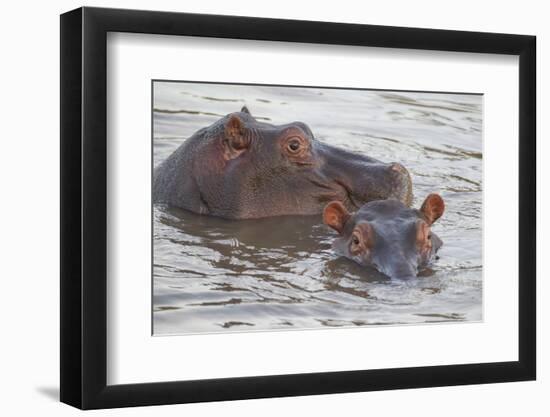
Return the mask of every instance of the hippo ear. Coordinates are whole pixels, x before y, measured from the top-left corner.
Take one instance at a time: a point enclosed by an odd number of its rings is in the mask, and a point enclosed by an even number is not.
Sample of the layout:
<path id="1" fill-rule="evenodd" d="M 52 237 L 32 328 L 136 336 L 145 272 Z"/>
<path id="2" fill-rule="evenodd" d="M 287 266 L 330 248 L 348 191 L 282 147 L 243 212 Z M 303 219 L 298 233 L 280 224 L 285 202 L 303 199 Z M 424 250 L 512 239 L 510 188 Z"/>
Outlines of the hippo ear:
<path id="1" fill-rule="evenodd" d="M 225 125 L 225 136 L 228 138 L 234 138 L 242 136 L 244 133 L 244 122 L 235 114 L 231 114 Z"/>
<path id="2" fill-rule="evenodd" d="M 248 108 L 246 107 L 248 106 L 244 106 L 241 108 L 241 112 L 243 113 L 247 113 L 245 114 L 251 115 L 251 114 Z"/>
<path id="3" fill-rule="evenodd" d="M 430 226 L 432 224 L 441 217 L 443 213 L 445 208 L 445 204 L 443 200 L 439 195 L 434 193 L 427 196 L 420 209 L 420 210 L 424 215 Z"/>
<path id="4" fill-rule="evenodd" d="M 245 134 L 245 128 L 244 123 L 235 113 L 229 116 L 224 128 L 225 138 L 224 142 L 225 146 L 225 155 L 226 159 L 232 159 L 237 157 L 248 148 L 249 142 Z"/>
<path id="5" fill-rule="evenodd" d="M 339 201 L 332 201 L 324 208 L 323 217 L 323 222 L 327 225 L 335 230 L 341 234 L 347 221 L 348 221 L 351 215 L 347 210 L 345 206 Z"/>

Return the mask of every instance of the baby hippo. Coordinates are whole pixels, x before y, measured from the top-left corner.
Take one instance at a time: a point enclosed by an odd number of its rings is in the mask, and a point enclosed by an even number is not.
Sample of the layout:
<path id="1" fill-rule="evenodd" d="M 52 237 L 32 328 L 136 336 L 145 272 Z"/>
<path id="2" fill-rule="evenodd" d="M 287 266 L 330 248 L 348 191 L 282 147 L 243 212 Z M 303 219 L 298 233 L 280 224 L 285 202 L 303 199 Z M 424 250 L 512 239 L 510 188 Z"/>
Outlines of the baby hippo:
<path id="1" fill-rule="evenodd" d="M 443 215 L 445 203 L 438 194 L 430 194 L 423 203 L 420 209 L 409 208 L 401 202 L 393 199 L 373 201 L 362 206 L 357 212 L 349 213 L 345 206 L 339 201 L 330 202 L 324 209 L 323 217 L 324 223 L 337 231 L 340 235 L 333 244 L 333 248 L 337 253 L 365 266 L 371 266 L 391 278 L 404 279 L 416 277 L 419 268 L 425 266 L 434 258 L 436 253 L 442 245 L 441 239 L 431 231 L 431 225 Z"/>

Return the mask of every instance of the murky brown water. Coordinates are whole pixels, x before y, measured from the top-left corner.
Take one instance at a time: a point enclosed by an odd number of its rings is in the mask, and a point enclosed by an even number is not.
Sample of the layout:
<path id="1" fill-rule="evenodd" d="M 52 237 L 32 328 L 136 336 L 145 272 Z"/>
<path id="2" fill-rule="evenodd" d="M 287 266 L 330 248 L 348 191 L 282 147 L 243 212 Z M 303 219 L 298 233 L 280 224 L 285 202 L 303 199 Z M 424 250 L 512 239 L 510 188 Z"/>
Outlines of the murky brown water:
<path id="1" fill-rule="evenodd" d="M 255 117 L 278 125 L 296 120 L 306 122 L 319 140 L 386 161 L 402 162 L 412 173 L 416 208 L 430 192 L 439 192 L 446 202 L 446 213 L 433 229 L 444 241 L 438 261 L 418 279 L 406 282 L 393 282 L 374 271 L 360 268 L 350 261 L 336 256 L 330 248 L 334 233 L 321 223 L 320 217 L 282 217 L 258 220 L 232 221 L 196 215 L 182 210 L 160 206 L 154 206 L 154 257 L 153 300 L 154 334 L 270 330 L 454 321 L 479 321 L 482 316 L 482 96 L 472 95 L 297 88 L 154 82 L 154 162 L 156 166 L 197 130 L 246 105 Z"/>

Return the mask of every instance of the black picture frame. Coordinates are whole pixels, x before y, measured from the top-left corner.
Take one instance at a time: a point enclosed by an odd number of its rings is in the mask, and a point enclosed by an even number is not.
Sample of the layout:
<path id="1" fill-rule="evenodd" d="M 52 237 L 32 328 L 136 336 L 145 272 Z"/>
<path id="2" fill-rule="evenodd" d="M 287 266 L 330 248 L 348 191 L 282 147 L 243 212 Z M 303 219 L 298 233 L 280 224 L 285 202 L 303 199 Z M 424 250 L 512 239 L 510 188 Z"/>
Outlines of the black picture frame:
<path id="1" fill-rule="evenodd" d="M 536 376 L 536 93 L 536 40 L 534 36 L 334 23 L 226 16 L 95 8 L 84 7 L 61 15 L 61 306 L 60 310 L 61 330 L 61 401 L 82 409 L 87 409 L 291 396 L 533 380 Z M 519 59 L 519 324 L 519 361 L 404 368 L 280 375 L 121 385 L 107 385 L 107 303 L 107 182 L 106 41 L 108 32 L 121 32 L 344 45 L 516 55 Z"/>

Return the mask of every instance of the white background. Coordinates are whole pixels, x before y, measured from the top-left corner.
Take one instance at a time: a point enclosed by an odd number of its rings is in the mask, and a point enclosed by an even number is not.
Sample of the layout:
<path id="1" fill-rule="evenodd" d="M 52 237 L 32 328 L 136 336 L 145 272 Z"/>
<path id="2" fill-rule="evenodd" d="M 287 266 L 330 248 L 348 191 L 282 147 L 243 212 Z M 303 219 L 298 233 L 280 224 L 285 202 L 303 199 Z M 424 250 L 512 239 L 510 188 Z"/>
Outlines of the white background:
<path id="1" fill-rule="evenodd" d="M 108 39 L 108 307 L 108 384 L 117 384 L 278 374 L 507 361 L 517 361 L 517 275 L 518 93 L 518 58 L 512 56 L 393 50 L 377 48 L 345 47 L 229 40 L 214 40 L 129 34 L 111 34 Z M 483 261 L 484 313 L 482 323 L 423 325 L 310 331 L 254 332 L 183 337 L 150 337 L 151 315 L 148 307 L 151 297 L 151 251 L 150 172 L 147 168 L 151 159 L 150 132 L 150 79 L 212 80 L 230 82 L 260 82 L 277 84 L 387 88 L 406 90 L 483 92 L 483 210 Z M 227 66 L 221 74 L 217 62 L 228 62 L 236 57 L 247 65 Z M 502 245 L 502 224 L 507 224 L 509 244 Z M 280 66 L 281 61 L 293 64 Z"/>
<path id="2" fill-rule="evenodd" d="M 0 219 L 3 289 L 0 315 L 3 330 L 0 359 L 2 399 L 0 409 L 7 415 L 40 414 L 67 415 L 77 414 L 74 409 L 57 403 L 58 383 L 59 288 L 58 213 L 59 208 L 58 171 L 59 89 L 58 14 L 82 4 L 70 1 L 60 1 L 55 4 L 23 2 L 4 4 L 1 23 L 2 61 L 1 117 L 3 130 L 0 170 L 3 195 Z M 548 359 L 550 307 L 542 302 L 549 299 L 548 266 L 539 267 L 538 305 L 539 319 L 539 380 L 535 382 L 322 396 L 104 411 L 93 414 L 150 415 L 255 415 L 306 414 L 331 415 L 342 412 L 393 415 L 456 416 L 488 414 L 509 415 L 547 415 L 550 408 L 545 394 L 550 390 L 550 368 Z M 204 0 L 200 2 L 162 1 L 88 1 L 88 5 L 305 19 L 408 26 L 534 34 L 538 35 L 538 139 L 548 135 L 548 122 L 541 120 L 550 95 L 548 83 L 539 77 L 548 67 L 550 32 L 542 2 L 528 1 L 510 3 L 498 2 L 460 1 L 442 6 L 441 2 L 405 1 L 378 3 L 342 1 L 325 5 L 318 3 L 300 4 L 294 1 L 259 2 L 234 0 L 230 2 Z M 550 169 L 540 163 L 548 156 L 548 145 L 539 148 L 539 258 L 549 251 L 549 221 L 540 214 L 550 209 L 549 192 L 542 194 Z"/>

